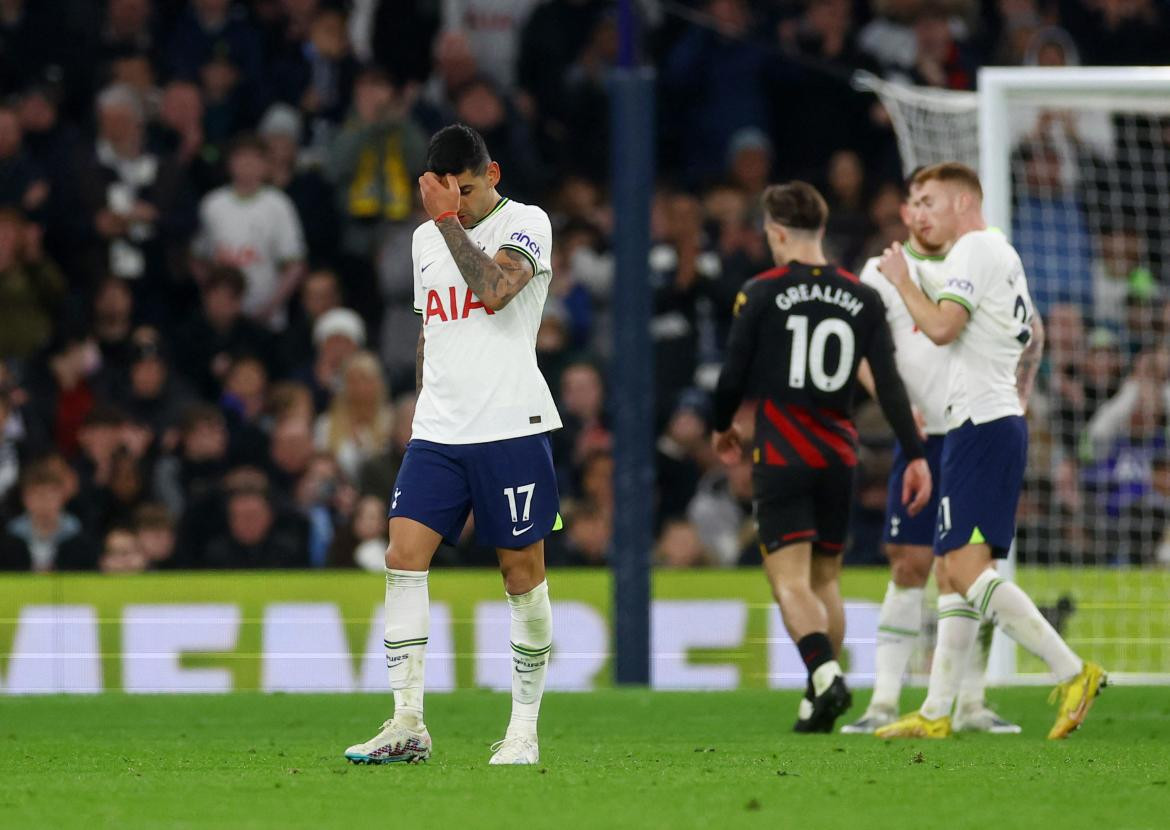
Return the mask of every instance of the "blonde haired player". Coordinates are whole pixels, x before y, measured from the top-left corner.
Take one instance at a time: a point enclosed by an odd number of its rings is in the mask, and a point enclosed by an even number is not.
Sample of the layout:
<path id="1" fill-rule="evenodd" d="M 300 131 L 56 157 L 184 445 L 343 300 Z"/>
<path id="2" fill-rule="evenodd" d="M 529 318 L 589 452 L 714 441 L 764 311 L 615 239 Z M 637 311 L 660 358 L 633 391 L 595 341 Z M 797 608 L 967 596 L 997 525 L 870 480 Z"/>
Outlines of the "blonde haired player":
<path id="1" fill-rule="evenodd" d="M 937 491 L 922 512 L 912 517 L 901 503 L 901 487 L 907 461 L 901 446 L 897 444 L 889 484 L 883 547 L 891 565 L 891 578 L 880 611 L 877 636 L 875 685 L 870 703 L 860 719 L 841 728 L 843 734 L 867 734 L 896 721 L 903 678 L 922 627 L 923 593 L 933 565 L 933 542 L 939 498 Z M 895 343 L 898 372 L 919 415 L 925 436 L 924 451 L 934 480 L 939 480 L 946 421 L 945 413 L 950 354 L 947 347 L 936 345 L 918 328 L 895 288 L 878 271 L 879 256 L 868 259 L 860 274 L 861 281 L 877 290 L 886 306 L 886 317 Z M 923 212 L 914 208 L 919 189 L 911 186 L 913 175 L 906 181 L 907 194 L 900 211 L 910 239 L 901 247 L 911 279 L 933 297 L 941 290 L 946 248 L 924 240 Z M 963 671 L 954 729 L 1002 734 L 1018 733 L 1021 729 L 985 706 L 986 651 L 978 646 L 971 648 Z M 947 660 L 953 630 L 960 629 L 960 642 L 969 626 L 978 626 L 978 618 L 949 584 L 939 583 L 937 657 Z M 874 394 L 872 375 L 864 363 L 858 378 Z"/>
<path id="2" fill-rule="evenodd" d="M 1015 516 L 1027 455 L 1027 425 L 1023 416 L 1039 358 L 1042 330 L 1033 308 L 1021 259 L 1001 233 L 988 229 L 982 213 L 982 189 L 975 171 L 954 162 L 928 166 L 913 177 L 920 234 L 929 245 L 951 246 L 944 263 L 942 288 L 931 298 L 912 279 L 899 243 L 883 252 L 878 269 L 894 287 L 919 328 L 936 344 L 951 346 L 951 365 L 945 412 L 947 430 L 943 448 L 938 523 L 934 544 L 939 575 L 965 597 L 967 613 L 993 621 L 1010 637 L 1046 662 L 1060 683 L 1052 694 L 1060 708 L 1048 738 L 1062 739 L 1081 725 L 1105 680 L 1103 668 L 1076 655 L 1018 586 L 997 574 L 992 559 L 1006 556 L 1015 533 Z M 927 698 L 920 710 L 876 731 L 878 738 L 944 738 L 952 733 L 951 713 L 964 667 L 979 626 L 973 617 L 965 632 L 956 631 L 947 656 L 936 657 Z"/>

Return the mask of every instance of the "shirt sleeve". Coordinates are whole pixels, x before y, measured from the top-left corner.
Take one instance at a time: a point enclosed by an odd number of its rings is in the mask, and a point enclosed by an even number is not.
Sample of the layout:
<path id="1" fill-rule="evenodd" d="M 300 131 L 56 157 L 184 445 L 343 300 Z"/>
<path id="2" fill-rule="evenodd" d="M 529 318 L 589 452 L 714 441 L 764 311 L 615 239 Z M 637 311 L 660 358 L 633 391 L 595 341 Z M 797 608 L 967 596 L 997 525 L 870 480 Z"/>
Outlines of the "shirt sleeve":
<path id="1" fill-rule="evenodd" d="M 989 253 L 981 247 L 973 236 L 968 235 L 958 241 L 946 259 L 943 273 L 942 288 L 938 296 L 938 301 L 949 300 L 960 304 L 971 314 L 978 308 L 988 289 L 989 284 L 994 274 L 994 269 L 987 267 Z"/>
<path id="2" fill-rule="evenodd" d="M 733 320 L 726 348 L 725 360 L 715 388 L 712 425 L 715 430 L 722 432 L 729 428 L 735 413 L 742 401 L 747 387 L 758 341 L 760 321 L 763 311 L 767 304 L 751 283 L 743 287 L 736 297 L 733 309 Z"/>
<path id="3" fill-rule="evenodd" d="M 274 258 L 277 263 L 282 264 L 304 260 L 306 256 L 306 248 L 303 231 L 299 217 L 291 201 L 282 192 L 281 197 L 277 202 L 279 217 L 275 224 L 276 232 Z"/>
<path id="4" fill-rule="evenodd" d="M 906 457 L 911 460 L 923 457 L 924 451 L 920 440 L 907 392 L 896 367 L 894 346 L 891 333 L 883 314 L 875 313 L 875 326 L 865 356 L 869 363 L 873 374 L 875 390 L 880 408 L 893 429 Z"/>
<path id="5" fill-rule="evenodd" d="M 532 267 L 534 276 L 544 273 L 551 273 L 551 263 L 552 241 L 551 224 L 545 211 L 537 209 L 520 213 L 509 224 L 505 231 L 499 250 L 514 250 L 523 255 Z"/>

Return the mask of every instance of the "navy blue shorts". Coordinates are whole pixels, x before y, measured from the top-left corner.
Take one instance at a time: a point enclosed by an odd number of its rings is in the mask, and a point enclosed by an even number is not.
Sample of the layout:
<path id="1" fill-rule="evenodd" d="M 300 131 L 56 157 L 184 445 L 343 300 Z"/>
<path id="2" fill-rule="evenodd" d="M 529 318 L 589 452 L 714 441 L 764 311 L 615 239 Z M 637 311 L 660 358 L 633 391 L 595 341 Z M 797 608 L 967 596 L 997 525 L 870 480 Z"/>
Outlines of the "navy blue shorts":
<path id="1" fill-rule="evenodd" d="M 553 530 L 559 512 L 559 497 L 549 438 L 546 433 L 499 441 L 451 446 L 412 438 L 409 443 L 391 495 L 389 518 L 402 516 L 417 521 L 438 532 L 450 545 L 457 542 L 470 512 L 474 514 L 476 541 L 495 548 L 521 549 L 546 537 Z"/>
<path id="2" fill-rule="evenodd" d="M 1006 558 L 1014 537 L 1016 513 L 1026 464 L 1028 438 L 1026 420 L 1021 416 L 1010 416 L 977 425 L 969 421 L 947 433 L 943 449 L 938 523 L 934 544 L 935 555 L 942 555 L 969 544 L 987 543 L 996 558 Z"/>
<path id="3" fill-rule="evenodd" d="M 902 503 L 903 478 L 908 461 L 899 444 L 895 444 L 893 465 L 888 484 L 885 531 L 882 541 L 892 545 L 932 546 L 934 541 L 940 490 L 941 464 L 944 442 L 944 435 L 932 435 L 927 437 L 924 445 L 925 457 L 932 476 L 932 491 L 930 500 L 916 516 L 911 517 Z"/>

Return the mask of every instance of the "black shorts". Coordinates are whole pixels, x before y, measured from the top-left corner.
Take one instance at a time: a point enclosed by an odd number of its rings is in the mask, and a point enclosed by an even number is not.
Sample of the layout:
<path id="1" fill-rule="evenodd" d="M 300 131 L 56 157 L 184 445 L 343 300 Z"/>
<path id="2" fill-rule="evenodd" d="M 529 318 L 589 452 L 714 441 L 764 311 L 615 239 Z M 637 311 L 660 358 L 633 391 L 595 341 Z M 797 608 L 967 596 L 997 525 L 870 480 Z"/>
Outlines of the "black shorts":
<path id="1" fill-rule="evenodd" d="M 753 508 L 761 550 L 766 555 L 782 547 L 803 542 L 812 542 L 814 554 L 837 555 L 843 551 L 848 532 L 854 487 L 855 467 L 835 466 L 818 469 L 803 467 L 781 467 L 757 465 L 753 471 Z"/>

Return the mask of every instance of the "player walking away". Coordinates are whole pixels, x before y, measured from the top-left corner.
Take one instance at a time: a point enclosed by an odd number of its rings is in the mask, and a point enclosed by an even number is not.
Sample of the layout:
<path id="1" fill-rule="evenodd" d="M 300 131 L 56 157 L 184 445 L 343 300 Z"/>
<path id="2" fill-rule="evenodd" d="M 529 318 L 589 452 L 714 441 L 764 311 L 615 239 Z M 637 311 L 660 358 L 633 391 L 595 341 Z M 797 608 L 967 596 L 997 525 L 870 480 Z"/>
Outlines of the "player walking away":
<path id="1" fill-rule="evenodd" d="M 470 512 L 474 514 L 477 540 L 496 548 L 511 612 L 512 716 L 503 740 L 494 745 L 490 764 L 533 764 L 538 762 L 537 721 L 551 645 L 551 611 L 545 574 L 543 541 L 558 521 L 558 493 L 547 432 L 562 426 L 552 397 L 538 368 L 534 344 L 550 281 L 551 227 L 545 211 L 499 196 L 500 171 L 477 131 L 460 124 L 441 129 L 430 141 L 427 173 L 418 179 L 424 207 L 433 220 L 417 228 L 412 241 L 415 311 L 424 317 L 417 348 L 416 384 L 420 387 L 412 434 L 390 503 L 385 604 L 385 645 L 395 713 L 372 740 L 346 749 L 346 757 L 357 763 L 415 762 L 430 757 L 432 743 L 423 719 L 424 658 L 429 628 L 428 567 L 441 540 L 456 541 Z"/>
<path id="2" fill-rule="evenodd" d="M 934 343 L 950 346 L 952 358 L 945 413 L 947 430 L 943 449 L 938 522 L 934 543 L 938 571 L 967 601 L 953 610 L 968 623 L 950 628 L 947 642 L 940 641 L 931 674 L 928 696 L 921 710 L 875 732 L 880 737 L 946 737 L 952 732 L 951 715 L 960 678 L 981 619 L 990 619 L 1021 645 L 1044 660 L 1060 682 L 1052 697 L 1061 703 L 1049 739 L 1063 738 L 1081 724 L 1106 678 L 1100 665 L 1078 658 L 1018 586 L 997 574 L 992 559 L 1006 556 L 1014 536 L 1016 508 L 1026 462 L 1028 430 L 1023 416 L 1042 349 L 1042 329 L 1035 315 L 1020 257 L 1000 233 L 988 229 L 982 215 L 982 191 L 976 172 L 956 162 L 925 167 L 913 178 L 923 240 L 934 245 L 952 245 L 944 263 L 942 289 L 935 298 L 928 297 L 911 277 L 900 244 L 885 250 L 878 267 L 898 292 L 913 319 Z"/>
<path id="3" fill-rule="evenodd" d="M 896 721 L 902 681 L 921 629 L 924 590 L 933 562 L 933 541 L 938 505 L 937 486 L 928 505 L 916 516 L 909 516 L 900 500 L 906 460 L 900 446 L 896 446 L 888 489 L 884 549 L 891 563 L 891 578 L 880 611 L 877 636 L 875 685 L 869 705 L 862 718 L 841 728 L 845 734 L 867 734 Z M 950 368 L 949 349 L 936 345 L 920 331 L 894 287 L 878 272 L 878 256 L 867 260 L 859 278 L 881 295 L 894 342 L 897 366 L 911 400 L 923 421 L 926 457 L 934 482 L 939 481 L 945 426 L 946 393 Z M 1020 732 L 1019 726 L 1004 719 L 985 705 L 987 649 L 973 647 L 962 670 L 954 729 L 1007 734 Z M 911 280 L 935 297 L 942 288 L 942 267 L 946 249 L 923 239 L 924 217 L 917 188 L 907 179 L 908 195 L 900 210 L 911 240 L 901 248 Z M 937 640 L 943 651 L 952 639 L 951 628 L 972 625 L 963 595 L 956 592 L 940 573 Z M 872 378 L 863 362 L 860 380 L 874 394 Z M 991 626 L 985 623 L 979 642 L 990 644 Z"/>
<path id="4" fill-rule="evenodd" d="M 849 273 L 826 262 L 821 246 L 828 212 L 824 199 L 812 186 L 799 181 L 767 188 L 764 195 L 765 231 L 777 267 L 749 281 L 737 297 L 725 363 L 715 393 L 713 446 L 724 463 L 733 464 L 741 454 L 741 437 L 731 418 L 744 397 L 757 399 L 753 457 L 753 504 L 765 570 L 786 626 L 808 670 L 808 686 L 794 731 L 827 733 L 852 701 L 837 659 L 844 637 L 844 616 L 839 584 L 842 551 L 847 533 L 857 455 L 857 432 L 849 416 L 859 362 L 867 358 L 877 382 L 878 401 L 894 428 L 908 460 L 902 498 L 913 516 L 930 500 L 930 476 L 907 396 L 894 364 L 893 345 L 879 294 Z"/>

